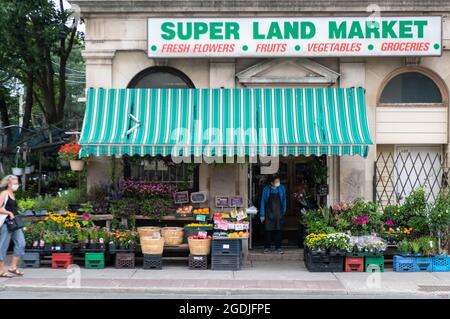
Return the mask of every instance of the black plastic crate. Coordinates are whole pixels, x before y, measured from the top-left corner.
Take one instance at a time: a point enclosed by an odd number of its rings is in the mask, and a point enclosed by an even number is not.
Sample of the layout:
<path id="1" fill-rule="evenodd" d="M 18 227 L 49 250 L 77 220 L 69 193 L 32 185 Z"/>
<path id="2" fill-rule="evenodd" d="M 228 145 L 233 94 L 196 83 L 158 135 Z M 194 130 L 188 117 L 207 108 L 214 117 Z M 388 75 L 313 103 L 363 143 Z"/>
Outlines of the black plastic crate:
<path id="1" fill-rule="evenodd" d="M 189 269 L 195 269 L 204 270 L 208 269 L 208 256 L 206 255 L 189 255 L 189 259 L 188 263 Z"/>
<path id="2" fill-rule="evenodd" d="M 135 268 L 135 253 L 117 253 L 115 257 L 115 268 L 120 269 L 131 269 Z"/>
<path id="3" fill-rule="evenodd" d="M 36 252 L 25 252 L 21 259 L 21 268 L 39 268 L 40 266 L 40 253 Z"/>
<path id="4" fill-rule="evenodd" d="M 239 239 L 213 239 L 212 242 L 211 253 L 213 256 L 216 255 L 227 255 L 240 256 L 242 253 L 242 241 Z"/>
<path id="5" fill-rule="evenodd" d="M 214 270 L 229 270 L 233 271 L 240 270 L 242 265 L 242 261 L 240 256 L 238 255 L 212 255 L 211 269 Z"/>
<path id="6" fill-rule="evenodd" d="M 143 264 L 143 268 L 146 269 L 162 269 L 162 255 L 146 254 L 144 254 Z"/>
<path id="7" fill-rule="evenodd" d="M 305 263 L 307 269 L 311 272 L 344 272 L 344 265 L 345 257 L 341 255 L 317 254 L 312 254 L 309 250 L 306 254 Z"/>

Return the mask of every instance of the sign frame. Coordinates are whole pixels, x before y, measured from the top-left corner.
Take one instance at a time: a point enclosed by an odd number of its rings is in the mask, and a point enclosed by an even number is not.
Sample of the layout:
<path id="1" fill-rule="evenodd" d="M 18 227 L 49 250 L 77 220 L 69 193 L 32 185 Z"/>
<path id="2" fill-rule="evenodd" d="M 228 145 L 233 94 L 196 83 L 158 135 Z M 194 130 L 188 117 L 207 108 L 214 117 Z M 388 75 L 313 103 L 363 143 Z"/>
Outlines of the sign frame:
<path id="1" fill-rule="evenodd" d="M 442 56 L 443 50 L 443 15 L 431 14 L 429 15 L 410 15 L 406 16 L 400 15 L 389 15 L 377 17 L 365 16 L 353 16 L 349 15 L 335 16 L 259 16 L 250 17 L 248 16 L 228 17 L 212 17 L 204 16 L 183 18 L 166 16 L 160 17 L 147 17 L 147 54 L 149 58 L 238 58 L 242 57 L 249 58 L 271 58 L 320 57 L 326 58 L 349 57 L 437 57 Z M 154 42 L 151 36 L 156 33 L 151 27 L 153 22 L 157 20 L 166 20 L 172 22 L 189 22 L 216 21 L 231 22 L 248 20 L 259 21 L 265 20 L 280 21 L 294 20 L 297 19 L 301 22 L 313 21 L 316 23 L 321 19 L 326 21 L 333 20 L 342 20 L 354 22 L 359 20 L 374 21 L 395 20 L 400 21 L 408 19 L 413 20 L 427 20 L 440 19 L 434 24 L 429 24 L 431 30 L 427 39 L 435 39 L 433 43 L 429 42 L 429 49 L 423 52 L 401 51 L 390 51 L 380 54 L 380 51 L 376 49 L 365 50 L 359 53 L 352 52 L 347 54 L 331 53 L 324 54 L 304 53 L 302 50 L 294 52 L 291 49 L 286 52 L 274 54 L 259 54 L 248 48 L 245 52 L 241 49 L 239 52 L 215 54 L 203 54 L 189 52 L 181 54 L 169 53 L 158 53 L 157 43 Z M 352 39 L 355 41 L 378 40 L 364 37 L 360 39 Z M 245 38 L 245 41 L 258 41 L 262 39 L 250 39 Z M 433 27 L 439 27 L 439 33 L 433 31 Z M 412 40 L 418 43 L 418 37 L 412 37 Z M 294 40 L 301 42 L 306 40 L 301 38 Z M 386 40 L 395 40 L 395 38 L 387 38 Z M 192 45 L 192 41 L 201 39 L 188 40 Z M 440 46 L 437 48 L 433 47 L 436 45 Z M 240 35 L 239 42 L 242 37 Z"/>

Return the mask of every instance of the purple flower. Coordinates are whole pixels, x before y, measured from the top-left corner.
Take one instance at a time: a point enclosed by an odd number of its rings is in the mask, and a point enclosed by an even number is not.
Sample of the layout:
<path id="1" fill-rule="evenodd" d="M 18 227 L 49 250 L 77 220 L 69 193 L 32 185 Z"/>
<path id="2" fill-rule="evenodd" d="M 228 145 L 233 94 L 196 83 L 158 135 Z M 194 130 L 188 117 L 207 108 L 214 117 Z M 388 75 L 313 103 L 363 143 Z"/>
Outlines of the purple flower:
<path id="1" fill-rule="evenodd" d="M 394 222 L 391 220 L 387 220 L 385 224 L 390 227 L 393 227 L 394 226 Z"/>

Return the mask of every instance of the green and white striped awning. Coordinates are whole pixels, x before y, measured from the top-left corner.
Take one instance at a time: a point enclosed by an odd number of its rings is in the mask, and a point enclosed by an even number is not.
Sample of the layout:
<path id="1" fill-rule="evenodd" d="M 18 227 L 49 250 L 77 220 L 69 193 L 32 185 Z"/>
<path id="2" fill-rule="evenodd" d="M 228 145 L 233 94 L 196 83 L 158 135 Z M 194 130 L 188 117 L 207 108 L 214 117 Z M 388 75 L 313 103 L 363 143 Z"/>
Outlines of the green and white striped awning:
<path id="1" fill-rule="evenodd" d="M 92 89 L 88 91 L 86 111 L 80 141 L 82 157 L 93 155 L 150 155 L 203 156 L 310 155 L 367 155 L 368 147 L 371 142 L 367 123 L 363 88 L 252 88 L 218 89 Z"/>

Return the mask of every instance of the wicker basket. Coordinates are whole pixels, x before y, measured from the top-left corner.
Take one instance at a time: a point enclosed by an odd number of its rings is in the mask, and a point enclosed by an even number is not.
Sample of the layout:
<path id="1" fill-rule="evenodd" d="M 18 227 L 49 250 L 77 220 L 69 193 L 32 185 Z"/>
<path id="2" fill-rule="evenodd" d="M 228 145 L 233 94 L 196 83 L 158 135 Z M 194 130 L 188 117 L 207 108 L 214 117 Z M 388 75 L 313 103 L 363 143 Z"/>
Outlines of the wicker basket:
<path id="1" fill-rule="evenodd" d="M 161 228 L 159 227 L 147 226 L 149 227 L 138 227 L 137 229 L 140 237 L 152 237 L 154 233 L 159 233 L 161 232 Z"/>
<path id="2" fill-rule="evenodd" d="M 183 227 L 165 227 L 161 229 L 161 234 L 164 238 L 171 237 L 183 237 L 184 233 L 184 231 Z"/>
<path id="3" fill-rule="evenodd" d="M 183 240 L 184 231 L 182 227 L 163 227 L 161 231 L 162 236 L 165 240 L 165 245 L 168 246 L 177 246 L 182 244 Z"/>
<path id="4" fill-rule="evenodd" d="M 183 242 L 183 237 L 164 237 L 165 245 L 166 246 L 178 246 L 182 244 Z"/>
<path id="5" fill-rule="evenodd" d="M 188 242 L 190 253 L 193 255 L 208 255 L 210 254 L 211 246 L 211 239 L 198 239 L 188 238 Z"/>
<path id="6" fill-rule="evenodd" d="M 165 239 L 163 238 L 156 239 L 151 237 L 140 237 L 141 249 L 143 254 L 157 254 L 159 255 L 163 253 Z"/>

